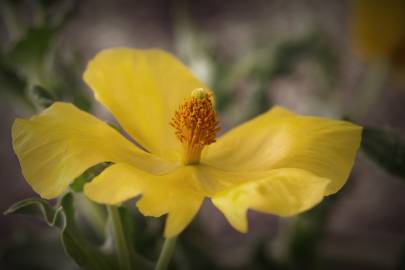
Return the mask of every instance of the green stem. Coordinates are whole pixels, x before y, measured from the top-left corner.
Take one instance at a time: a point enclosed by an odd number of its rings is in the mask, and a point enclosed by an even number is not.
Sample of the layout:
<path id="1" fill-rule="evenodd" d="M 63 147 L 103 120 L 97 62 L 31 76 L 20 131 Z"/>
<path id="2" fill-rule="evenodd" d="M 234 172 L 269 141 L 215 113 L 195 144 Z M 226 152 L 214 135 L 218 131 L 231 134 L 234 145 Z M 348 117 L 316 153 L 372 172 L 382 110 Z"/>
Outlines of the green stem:
<path id="1" fill-rule="evenodd" d="M 163 245 L 158 261 L 156 265 L 155 270 L 166 270 L 168 266 L 172 256 L 173 255 L 176 243 L 176 237 L 172 237 L 174 238 L 170 238 L 166 239 Z"/>
<path id="2" fill-rule="evenodd" d="M 115 242 L 116 250 L 118 256 L 119 268 L 121 270 L 132 270 L 131 263 L 130 250 L 130 246 L 127 240 L 125 235 L 123 226 L 117 206 L 108 206 L 107 208 L 112 224 L 113 237 Z"/>

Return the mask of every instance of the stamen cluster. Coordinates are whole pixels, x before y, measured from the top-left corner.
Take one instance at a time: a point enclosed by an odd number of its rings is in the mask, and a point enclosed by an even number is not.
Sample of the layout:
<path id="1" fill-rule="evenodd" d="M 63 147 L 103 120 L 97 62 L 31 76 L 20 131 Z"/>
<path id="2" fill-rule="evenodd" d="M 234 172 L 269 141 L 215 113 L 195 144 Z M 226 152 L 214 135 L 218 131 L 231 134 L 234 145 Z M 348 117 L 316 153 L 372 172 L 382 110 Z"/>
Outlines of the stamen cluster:
<path id="1" fill-rule="evenodd" d="M 185 164 L 191 164 L 198 163 L 203 147 L 216 141 L 216 135 L 220 129 L 218 119 L 212 103 L 212 94 L 209 92 L 205 92 L 201 95 L 201 89 L 198 94 L 192 95 L 190 99 L 186 100 L 175 113 L 170 123 L 175 129 L 175 133 L 177 137 L 184 146 L 185 154 Z"/>

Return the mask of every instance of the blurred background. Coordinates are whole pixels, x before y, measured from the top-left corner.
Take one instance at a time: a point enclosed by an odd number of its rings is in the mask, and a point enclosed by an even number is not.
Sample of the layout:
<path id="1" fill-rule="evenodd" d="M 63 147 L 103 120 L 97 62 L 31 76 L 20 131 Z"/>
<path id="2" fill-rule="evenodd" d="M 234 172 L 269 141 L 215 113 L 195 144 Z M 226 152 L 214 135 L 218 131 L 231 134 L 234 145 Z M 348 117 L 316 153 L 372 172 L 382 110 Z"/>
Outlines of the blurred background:
<path id="1" fill-rule="evenodd" d="M 228 129 L 265 111 L 275 104 L 284 106 L 298 113 L 347 119 L 365 126 L 362 147 L 347 185 L 337 194 L 329 197 L 313 209 L 296 217 L 285 219 L 253 212 L 249 213 L 250 229 L 248 234 L 241 234 L 232 229 L 219 212 L 207 201 L 190 227 L 181 235 L 171 268 L 179 269 L 405 269 L 405 0 L 378 1 L 302 0 L 199 1 L 93 0 L 84 1 L 52 0 L 0 1 L 0 211 L 4 212 L 15 202 L 35 195 L 23 178 L 11 145 L 11 125 L 16 117 L 31 117 L 57 100 L 69 101 L 109 122 L 115 123 L 110 114 L 96 102 L 81 78 L 86 62 L 100 50 L 111 47 L 162 48 L 175 54 L 215 91 L 223 130 Z M 59 229 L 49 226 L 41 219 L 18 215 L 0 216 L 0 269 L 79 269 L 72 259 L 66 257 L 59 241 Z M 142 218 L 133 206 L 129 213 L 134 219 L 134 244 L 140 253 L 155 260 L 161 244 L 162 219 Z M 98 235 L 104 209 L 87 221 L 98 224 L 88 225 L 85 218 L 89 205 L 78 191 L 75 202 L 82 214 L 76 218 L 79 229 L 95 243 L 102 243 Z"/>

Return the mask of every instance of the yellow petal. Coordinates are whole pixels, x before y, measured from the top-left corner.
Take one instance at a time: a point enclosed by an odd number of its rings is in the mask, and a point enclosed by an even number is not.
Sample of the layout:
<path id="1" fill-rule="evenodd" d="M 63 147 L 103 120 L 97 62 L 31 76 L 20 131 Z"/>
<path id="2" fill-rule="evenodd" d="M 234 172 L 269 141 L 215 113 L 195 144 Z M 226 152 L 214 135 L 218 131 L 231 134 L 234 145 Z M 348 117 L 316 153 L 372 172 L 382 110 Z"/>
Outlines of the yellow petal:
<path id="1" fill-rule="evenodd" d="M 24 177 L 36 192 L 45 198 L 53 198 L 61 194 L 73 180 L 88 168 L 98 163 L 107 161 L 114 162 L 126 162 L 145 170 L 156 173 L 162 173 L 172 169 L 170 165 L 151 155 L 141 150 L 128 141 L 109 125 L 67 103 L 55 103 L 51 107 L 29 120 L 17 119 L 12 128 L 13 148 L 19 160 Z"/>
<path id="2" fill-rule="evenodd" d="M 84 194 L 92 200 L 101 204 L 113 204 L 111 205 L 119 204 L 125 201 L 140 195 L 145 186 L 145 182 L 149 180 L 143 179 L 136 174 L 134 176 L 134 170 L 137 174 L 138 171 L 132 168 L 133 167 L 122 162 L 117 164 L 114 164 L 105 169 L 102 173 L 97 176 L 89 183 L 84 186 Z"/>
<path id="3" fill-rule="evenodd" d="M 180 160 L 181 146 L 174 134 L 173 128 L 169 125 L 171 117 L 185 98 L 189 97 L 192 90 L 196 88 L 208 88 L 197 80 L 186 67 L 170 54 L 160 50 L 143 50 L 122 48 L 102 51 L 90 62 L 84 74 L 84 79 L 93 90 L 97 99 L 113 114 L 127 132 L 139 143 L 149 151 L 162 157 L 170 159 Z"/>
<path id="4" fill-rule="evenodd" d="M 203 158 L 203 162 L 213 167 L 235 172 L 256 172 L 282 168 L 296 168 L 306 170 L 320 177 L 332 180 L 326 190 L 326 194 L 334 193 L 345 183 L 352 168 L 361 139 L 361 127 L 344 121 L 340 121 L 317 117 L 300 116 L 279 107 L 277 107 L 228 132 L 215 143 L 209 146 Z"/>
<path id="5" fill-rule="evenodd" d="M 250 181 L 224 191 L 214 196 L 212 200 L 215 206 L 222 211 L 227 219 L 234 228 L 241 232 L 247 232 L 248 228 L 247 219 L 247 210 L 250 209 L 267 213 L 276 214 L 282 216 L 290 216 L 306 210 L 318 203 L 324 196 L 325 190 L 330 180 L 322 178 L 304 170 L 291 168 L 272 170 L 268 172 L 266 177 L 255 181 Z"/>
<path id="6" fill-rule="evenodd" d="M 248 181 L 256 180 L 262 178 L 268 174 L 264 171 L 253 172 L 243 171 L 231 171 L 219 169 L 206 164 L 200 164 L 194 168 L 195 174 L 198 178 L 200 182 L 201 187 L 206 195 L 206 196 L 211 197 L 216 195 L 216 194 L 235 186 L 244 183 Z"/>
<path id="7" fill-rule="evenodd" d="M 191 221 L 199 209 L 203 199 L 204 195 L 196 178 L 193 167 L 181 167 L 170 173 L 163 175 L 155 175 L 147 173 L 127 164 L 115 164 L 106 169 L 90 183 L 86 184 L 84 190 L 85 194 L 91 199 L 99 203 L 112 204 L 117 204 L 136 196 L 142 194 L 142 198 L 138 201 L 137 206 L 143 215 L 157 217 L 168 213 L 165 229 L 165 237 L 170 238 L 180 233 Z"/>

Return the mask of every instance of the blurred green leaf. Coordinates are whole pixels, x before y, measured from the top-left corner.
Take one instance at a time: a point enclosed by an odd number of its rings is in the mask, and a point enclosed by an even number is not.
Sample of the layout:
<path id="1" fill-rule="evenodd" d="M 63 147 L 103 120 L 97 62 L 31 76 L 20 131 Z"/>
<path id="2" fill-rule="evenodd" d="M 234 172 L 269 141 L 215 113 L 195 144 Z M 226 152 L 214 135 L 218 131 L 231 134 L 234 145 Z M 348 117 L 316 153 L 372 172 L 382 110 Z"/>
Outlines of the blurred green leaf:
<path id="1" fill-rule="evenodd" d="M 66 252 L 78 265 L 84 269 L 92 270 L 97 269 L 103 270 L 116 269 L 115 263 L 112 256 L 104 253 L 100 249 L 89 242 L 83 237 L 77 228 L 74 217 L 75 213 L 73 205 L 73 197 L 71 193 L 68 193 L 62 198 L 61 203 L 65 217 L 65 224 L 61 233 L 61 239 Z"/>
<path id="2" fill-rule="evenodd" d="M 129 243 L 130 243 L 129 250 L 130 248 L 131 257 L 133 261 L 133 265 L 137 266 L 140 269 L 153 269 L 154 263 L 148 260 L 141 256 L 136 252 L 134 248 L 134 244 L 136 244 L 136 240 L 138 240 L 138 237 L 135 232 L 141 234 L 140 237 L 142 237 L 142 231 L 135 231 L 135 221 L 134 217 L 127 207 L 123 206 L 119 206 L 118 211 L 120 216 L 121 222 L 124 228 L 124 232 L 127 239 L 130 239 Z"/>
<path id="3" fill-rule="evenodd" d="M 90 111 L 92 106 L 91 102 L 88 97 L 84 95 L 79 93 L 79 94 L 74 93 L 73 99 L 73 103 L 79 108 L 83 110 L 88 112 Z"/>
<path id="4" fill-rule="evenodd" d="M 215 70 L 210 86 L 215 93 L 215 106 L 217 111 L 222 112 L 230 105 L 233 99 L 233 90 L 234 85 L 232 83 L 231 79 L 232 75 L 230 66 L 222 59 L 217 55 L 212 55 L 212 60 L 214 67 L 215 65 Z"/>
<path id="5" fill-rule="evenodd" d="M 121 206 L 117 208 L 123 225 L 125 234 L 126 234 L 126 238 L 131 239 L 135 238 L 134 237 L 134 220 L 132 215 L 128 208 L 125 207 L 125 206 Z"/>
<path id="6" fill-rule="evenodd" d="M 256 79 L 257 83 L 257 87 L 250 116 L 254 116 L 268 110 L 273 105 L 268 96 L 269 85 L 273 79 L 290 74 L 294 69 L 296 63 L 301 59 L 308 58 L 313 60 L 318 63 L 329 87 L 326 89 L 333 89 L 332 85 L 336 80 L 338 72 L 338 60 L 333 48 L 321 33 L 317 32 L 305 36 L 299 39 L 283 41 L 274 48 L 260 52 L 260 58 L 256 59 L 257 63 L 253 67 L 252 74 Z"/>
<path id="7" fill-rule="evenodd" d="M 388 172 L 395 175 L 399 176 L 405 179 L 405 139 L 393 130 L 365 127 L 363 131 L 362 140 L 361 146 L 363 150 L 367 155 L 369 157 Z"/>
<path id="8" fill-rule="evenodd" d="M 107 212 L 104 205 L 94 202 L 87 198 L 84 194 L 79 192 L 73 193 L 74 197 L 75 207 L 77 211 L 78 216 L 83 218 L 83 222 L 81 224 L 86 233 L 87 236 L 92 239 L 99 243 L 103 242 L 105 239 L 107 220 Z"/>
<path id="9" fill-rule="evenodd" d="M 41 109 L 43 109 L 47 108 L 53 104 L 57 99 L 52 93 L 43 87 L 38 85 L 33 85 L 33 86 L 29 88 L 29 92 L 28 95 L 32 98 L 32 102 Z"/>
<path id="10" fill-rule="evenodd" d="M 27 32 L 15 45 L 5 56 L 5 61 L 6 59 L 8 65 L 13 67 L 23 73 L 22 75 L 26 76 L 28 79 L 34 76 L 38 77 L 40 75 L 37 74 L 43 63 L 44 58 L 53 41 L 54 35 L 54 29 L 45 26 L 40 28 L 30 28 Z"/>
<path id="11" fill-rule="evenodd" d="M 23 214 L 38 217 L 46 221 L 48 225 L 59 228 L 61 231 L 61 240 L 67 255 L 73 259 L 82 269 L 95 270 L 93 269 L 108 270 L 117 269 L 114 261 L 112 255 L 107 254 L 84 238 L 76 225 L 75 218 L 75 213 L 73 205 L 73 197 L 71 193 L 67 193 L 62 198 L 59 204 L 53 207 L 45 200 L 38 198 L 29 199 L 18 202 L 9 208 L 4 214 Z"/>
<path id="12" fill-rule="evenodd" d="M 56 53 L 53 58 L 54 62 L 53 64 L 54 68 L 50 69 L 48 73 L 49 77 L 48 77 L 52 84 L 53 91 L 61 94 L 61 99 L 68 100 L 72 102 L 78 107 L 83 110 L 87 111 L 91 111 L 91 102 L 88 95 L 83 82 L 81 73 L 85 64 L 85 62 L 81 54 L 74 52 L 65 52 L 63 53 Z"/>
<path id="13" fill-rule="evenodd" d="M 25 95 L 26 93 L 25 88 L 26 90 L 26 81 L 22 78 L 13 69 L 9 67 L 4 63 L 4 59 L 0 55 L 0 94 L 7 94 L 14 97 L 21 99 L 32 106 L 31 101 L 28 100 Z"/>
<path id="14" fill-rule="evenodd" d="M 83 84 L 81 80 L 81 74 L 76 74 L 82 69 L 82 65 L 73 67 L 72 62 L 67 62 L 65 56 L 71 52 L 65 49 L 60 50 L 56 41 L 61 29 L 74 14 L 78 6 L 78 0 L 58 0 L 52 1 L 40 0 L 31 3 L 29 12 L 21 12 L 24 6 L 24 1 L 5 1 L 0 3 L 1 14 L 3 15 L 7 36 L 2 37 L 0 61 L 0 79 L 1 91 L 11 93 L 37 109 L 43 109 L 50 105 L 52 99 L 71 101 L 80 108 L 88 111 L 91 106 L 89 99 L 83 92 Z M 39 90 L 40 94 L 34 93 L 39 85 L 49 92 Z M 22 20 L 22 16 L 29 17 Z M 40 96 L 40 100 L 35 99 Z"/>
<path id="15" fill-rule="evenodd" d="M 78 6 L 78 0 L 40 0 L 39 2 L 41 8 L 45 14 L 45 24 L 51 26 L 57 30 L 61 28 L 66 22 L 70 20 L 77 10 Z"/>
<path id="16" fill-rule="evenodd" d="M 337 57 L 333 49 L 322 34 L 318 32 L 316 32 L 297 40 L 290 40 L 285 42 L 278 48 L 273 66 L 274 68 L 273 73 L 276 75 L 282 75 L 290 73 L 296 62 L 300 59 L 306 57 L 314 58 L 322 67 L 325 76 L 330 80 L 332 80 L 336 74 L 337 70 Z"/>

